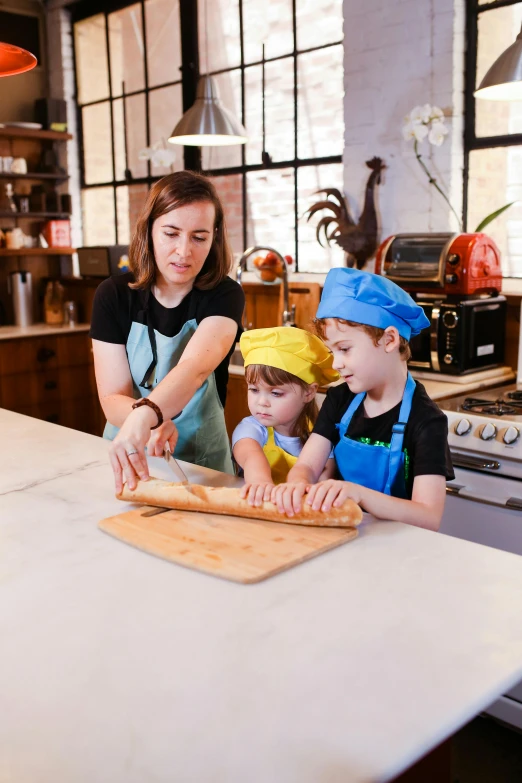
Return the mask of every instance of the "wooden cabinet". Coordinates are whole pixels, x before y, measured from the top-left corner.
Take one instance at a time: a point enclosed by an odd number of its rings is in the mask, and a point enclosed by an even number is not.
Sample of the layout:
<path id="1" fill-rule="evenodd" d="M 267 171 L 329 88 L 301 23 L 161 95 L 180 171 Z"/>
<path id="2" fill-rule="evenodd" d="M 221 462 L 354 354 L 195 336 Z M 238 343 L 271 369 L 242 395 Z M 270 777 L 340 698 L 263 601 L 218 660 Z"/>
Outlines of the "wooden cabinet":
<path id="1" fill-rule="evenodd" d="M 236 375 L 230 374 L 227 390 L 227 396 L 225 408 L 225 420 L 228 434 L 231 438 L 232 432 L 242 419 L 250 415 L 247 403 L 247 386 L 243 375 Z"/>
<path id="2" fill-rule="evenodd" d="M 104 418 L 98 401 L 94 373 L 90 338 L 86 332 L 35 337 L 30 337 L 0 341 L 0 406 L 10 410 L 93 434 L 101 435 L 104 423 Z"/>

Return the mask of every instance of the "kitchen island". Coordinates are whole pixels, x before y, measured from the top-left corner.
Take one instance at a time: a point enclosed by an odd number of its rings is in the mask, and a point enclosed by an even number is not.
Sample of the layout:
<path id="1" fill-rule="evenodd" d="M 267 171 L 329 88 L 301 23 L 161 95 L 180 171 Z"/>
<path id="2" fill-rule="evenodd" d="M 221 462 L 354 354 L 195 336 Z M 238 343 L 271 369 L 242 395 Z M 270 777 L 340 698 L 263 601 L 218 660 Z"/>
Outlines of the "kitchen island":
<path id="1" fill-rule="evenodd" d="M 183 568 L 142 553 L 98 531 L 97 522 L 126 506 L 114 498 L 106 441 L 0 409 L 2 448 L 0 479 L 0 782 L 139 783 L 146 781 L 186 783 L 317 783 L 321 781 L 388 781 L 458 729 L 522 677 L 522 560 L 517 556 L 396 523 L 366 521 L 358 539 L 259 584 L 239 585 Z M 184 464 L 190 480 L 214 484 L 224 479 L 220 474 Z"/>

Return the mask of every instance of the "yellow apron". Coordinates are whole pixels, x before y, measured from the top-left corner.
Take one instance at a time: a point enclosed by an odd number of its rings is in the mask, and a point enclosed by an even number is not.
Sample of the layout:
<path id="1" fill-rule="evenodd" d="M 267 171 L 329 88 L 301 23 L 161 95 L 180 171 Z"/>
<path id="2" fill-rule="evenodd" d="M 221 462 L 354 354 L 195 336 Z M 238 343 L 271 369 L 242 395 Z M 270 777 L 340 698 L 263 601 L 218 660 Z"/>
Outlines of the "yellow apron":
<path id="1" fill-rule="evenodd" d="M 268 427 L 267 430 L 268 437 L 267 442 L 263 448 L 263 451 L 269 463 L 274 484 L 284 483 L 291 468 L 296 464 L 298 457 L 291 455 L 275 443 L 274 432 L 273 427 Z"/>

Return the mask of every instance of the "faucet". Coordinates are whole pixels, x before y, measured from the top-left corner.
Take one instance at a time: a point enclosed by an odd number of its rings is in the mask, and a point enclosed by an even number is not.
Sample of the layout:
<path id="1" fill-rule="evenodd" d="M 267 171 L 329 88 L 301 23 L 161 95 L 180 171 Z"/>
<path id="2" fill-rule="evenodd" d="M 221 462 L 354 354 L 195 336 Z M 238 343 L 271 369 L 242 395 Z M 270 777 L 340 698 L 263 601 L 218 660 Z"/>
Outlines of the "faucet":
<path id="1" fill-rule="evenodd" d="M 246 269 L 247 260 L 252 254 L 261 251 L 268 251 L 274 253 L 280 260 L 283 272 L 283 293 L 284 307 L 282 315 L 282 326 L 296 327 L 295 316 L 296 308 L 295 304 L 290 307 L 289 302 L 288 277 L 288 266 L 286 261 L 282 255 L 274 249 L 268 246 L 256 246 L 251 247 L 244 251 L 239 260 L 236 270 L 236 280 L 241 285 L 242 274 Z"/>

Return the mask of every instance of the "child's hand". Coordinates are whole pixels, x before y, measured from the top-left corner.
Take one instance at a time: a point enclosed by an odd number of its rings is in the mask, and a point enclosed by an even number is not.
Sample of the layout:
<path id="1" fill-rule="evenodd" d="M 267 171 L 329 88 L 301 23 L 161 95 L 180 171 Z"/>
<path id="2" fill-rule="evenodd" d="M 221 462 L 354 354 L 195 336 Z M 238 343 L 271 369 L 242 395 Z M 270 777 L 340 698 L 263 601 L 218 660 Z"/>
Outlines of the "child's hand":
<path id="1" fill-rule="evenodd" d="M 336 508 L 342 505 L 346 499 L 350 498 L 360 504 L 361 494 L 361 487 L 351 482 L 330 479 L 318 483 L 311 486 L 306 500 L 306 503 L 311 505 L 314 510 L 319 510 L 326 512 L 330 510 L 332 506 Z"/>
<path id="2" fill-rule="evenodd" d="M 261 506 L 264 501 L 269 501 L 271 498 L 271 494 L 274 487 L 273 482 L 260 482 L 258 483 L 247 483 L 242 487 L 240 495 L 242 499 L 247 498 L 248 503 L 252 506 Z"/>
<path id="3" fill-rule="evenodd" d="M 308 490 L 310 485 L 303 482 L 299 483 L 284 483 L 274 487 L 271 496 L 271 502 L 277 505 L 279 512 L 285 514 L 290 517 L 301 510 L 303 497 Z"/>

